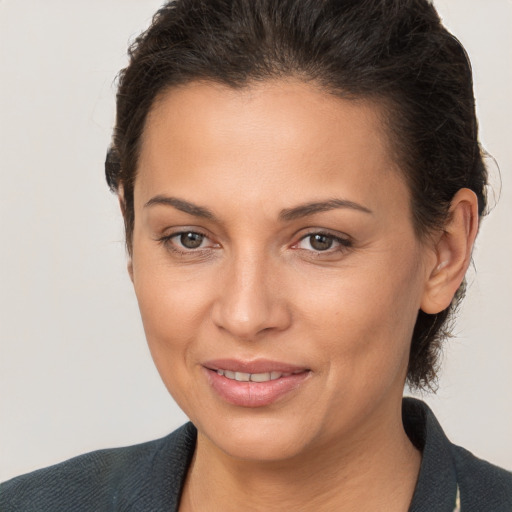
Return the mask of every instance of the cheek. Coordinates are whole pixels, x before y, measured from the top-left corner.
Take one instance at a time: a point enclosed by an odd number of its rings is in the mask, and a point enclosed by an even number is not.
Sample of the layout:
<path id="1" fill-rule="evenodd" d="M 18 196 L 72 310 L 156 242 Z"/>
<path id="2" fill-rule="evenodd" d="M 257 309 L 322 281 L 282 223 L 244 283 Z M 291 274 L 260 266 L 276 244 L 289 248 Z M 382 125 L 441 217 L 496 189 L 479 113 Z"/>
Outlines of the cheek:
<path id="1" fill-rule="evenodd" d="M 176 267 L 170 264 L 163 251 L 155 250 L 155 247 L 140 242 L 134 244 L 133 265 L 133 282 L 149 347 L 156 365 L 163 377 L 162 367 L 168 365 L 170 361 L 183 363 L 189 361 L 192 348 L 192 341 L 203 327 L 210 300 L 209 294 L 212 289 L 211 272 Z M 183 364 L 175 364 L 173 370 L 167 374 L 172 374 L 182 369 Z"/>
<path id="2" fill-rule="evenodd" d="M 322 344 L 322 352 L 329 358 L 328 364 L 333 375 L 343 374 L 343 380 L 365 385 L 376 375 L 403 373 L 407 364 L 410 343 L 421 296 L 421 286 L 414 258 L 396 265 L 394 272 L 389 271 L 390 265 L 385 261 L 378 264 L 344 270 L 314 281 L 307 287 L 310 292 L 301 296 L 300 316 L 310 333 L 314 333 L 316 344 Z"/>
<path id="3" fill-rule="evenodd" d="M 155 365 L 164 384 L 171 395 L 180 407 L 189 417 L 194 418 L 195 407 L 189 405 L 200 399 L 201 394 L 197 386 L 197 364 L 197 340 L 202 337 L 201 332 L 203 328 L 208 299 L 205 295 L 210 287 L 203 285 L 199 286 L 195 279 L 186 279 L 175 272 L 170 272 L 168 266 L 148 265 L 139 260 L 140 266 L 134 265 L 134 285 L 149 349 Z"/>
<path id="4" fill-rule="evenodd" d="M 207 293 L 209 286 L 203 281 L 200 285 L 194 280 L 186 280 L 173 277 L 173 273 L 159 271 L 155 269 L 150 276 L 143 272 L 139 274 L 135 282 L 135 289 L 147 337 L 150 344 L 155 343 L 178 344 L 185 343 L 192 333 L 201 327 L 204 316 L 203 311 L 207 309 L 208 299 Z"/>

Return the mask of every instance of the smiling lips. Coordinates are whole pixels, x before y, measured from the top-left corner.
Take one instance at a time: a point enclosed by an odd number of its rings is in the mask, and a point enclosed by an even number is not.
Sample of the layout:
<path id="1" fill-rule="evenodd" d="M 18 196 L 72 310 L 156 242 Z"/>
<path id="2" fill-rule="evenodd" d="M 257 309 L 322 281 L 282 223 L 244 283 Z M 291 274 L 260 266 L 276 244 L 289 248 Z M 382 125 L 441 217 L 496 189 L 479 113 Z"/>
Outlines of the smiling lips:
<path id="1" fill-rule="evenodd" d="M 203 367 L 207 373 L 208 381 L 215 392 L 224 400 L 234 405 L 245 407 L 260 407 L 269 405 L 295 390 L 308 378 L 311 373 L 309 369 L 271 361 L 262 360 L 249 363 L 233 360 L 219 360 L 205 363 Z"/>

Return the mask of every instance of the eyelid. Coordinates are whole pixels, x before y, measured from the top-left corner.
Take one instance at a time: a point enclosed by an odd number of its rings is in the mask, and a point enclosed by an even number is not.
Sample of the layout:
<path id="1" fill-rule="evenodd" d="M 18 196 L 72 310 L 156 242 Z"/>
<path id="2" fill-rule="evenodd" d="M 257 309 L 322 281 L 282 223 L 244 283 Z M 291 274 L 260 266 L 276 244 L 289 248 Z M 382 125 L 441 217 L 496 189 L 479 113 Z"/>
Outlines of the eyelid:
<path id="1" fill-rule="evenodd" d="M 213 242 L 212 238 L 202 229 L 194 227 L 189 228 L 181 226 L 180 227 L 156 238 L 156 241 L 160 243 L 169 250 L 183 255 L 203 253 L 213 248 L 221 247 L 219 243 Z M 187 233 L 192 233 L 200 235 L 206 239 L 212 241 L 211 245 L 194 249 L 188 249 L 173 243 L 173 239 Z"/>
<path id="2" fill-rule="evenodd" d="M 163 235 L 158 237 L 155 240 L 171 251 L 183 255 L 190 255 L 204 253 L 222 246 L 213 240 L 202 228 L 192 227 L 180 226 Z M 301 250 L 312 253 L 318 256 L 332 254 L 342 252 L 349 249 L 353 246 L 353 238 L 343 233 L 333 232 L 327 229 L 319 228 L 309 228 L 306 233 L 301 234 L 297 241 L 292 244 L 291 248 L 297 250 Z M 211 242 L 208 246 L 192 249 L 181 246 L 173 242 L 173 239 L 187 233 L 194 233 L 203 237 Z M 335 243 L 334 247 L 323 250 L 308 249 L 297 247 L 302 241 L 314 235 L 321 235 L 332 239 Z"/>
<path id="3" fill-rule="evenodd" d="M 319 255 L 324 254 L 326 255 L 350 249 L 353 245 L 353 241 L 351 237 L 345 234 L 338 233 L 334 233 L 329 230 L 318 228 L 310 228 L 308 232 L 300 236 L 297 242 L 294 243 L 292 247 L 297 249 L 307 251 Z M 336 247 L 327 249 L 323 251 L 312 249 L 307 249 L 295 247 L 301 242 L 309 237 L 313 236 L 315 235 L 319 235 L 331 238 L 340 245 Z"/>

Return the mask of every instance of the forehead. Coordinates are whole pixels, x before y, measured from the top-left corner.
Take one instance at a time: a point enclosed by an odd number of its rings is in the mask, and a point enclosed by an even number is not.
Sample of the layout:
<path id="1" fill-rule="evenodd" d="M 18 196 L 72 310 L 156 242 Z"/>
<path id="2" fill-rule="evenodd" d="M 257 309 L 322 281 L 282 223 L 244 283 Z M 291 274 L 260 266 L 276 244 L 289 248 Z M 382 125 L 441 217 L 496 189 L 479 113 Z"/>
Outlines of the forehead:
<path id="1" fill-rule="evenodd" d="M 208 199 L 212 191 L 220 189 L 228 196 L 233 194 L 247 202 L 262 200 L 263 194 L 268 205 L 275 201 L 282 203 L 284 196 L 291 203 L 326 195 L 335 189 L 353 201 L 361 201 L 387 183 L 399 188 L 403 196 L 404 187 L 392 157 L 382 119 L 382 109 L 374 102 L 340 98 L 313 85 L 293 80 L 277 80 L 250 85 L 239 89 L 213 83 L 197 82 L 170 89 L 159 97 L 149 114 L 143 134 L 136 187 L 136 196 L 148 198 L 152 194 L 183 192 L 186 196 L 192 187 L 196 187 L 194 194 Z"/>

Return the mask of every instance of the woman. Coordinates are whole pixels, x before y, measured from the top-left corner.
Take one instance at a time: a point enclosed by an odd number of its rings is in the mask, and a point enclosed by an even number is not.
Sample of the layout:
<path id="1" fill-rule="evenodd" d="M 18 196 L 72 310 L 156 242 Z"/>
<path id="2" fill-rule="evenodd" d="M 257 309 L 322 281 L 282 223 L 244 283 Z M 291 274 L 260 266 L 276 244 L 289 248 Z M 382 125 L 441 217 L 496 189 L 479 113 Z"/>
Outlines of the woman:
<path id="1" fill-rule="evenodd" d="M 462 510 L 508 510 L 512 503 L 512 476 L 451 444 L 424 403 L 401 399 L 405 380 L 413 387 L 426 387 L 435 380 L 436 357 L 447 320 L 461 295 L 479 219 L 485 208 L 486 173 L 479 146 L 469 63 L 461 45 L 443 29 L 432 6 L 427 1 L 180 1 L 161 8 L 151 27 L 132 47 L 131 62 L 121 77 L 113 142 L 106 165 L 108 183 L 118 194 L 125 222 L 129 267 L 153 359 L 167 388 L 192 422 L 165 439 L 125 449 L 94 453 L 4 484 L 2 509 L 67 510 L 137 509 L 142 510 L 274 510 L 454 510 L 461 503 Z"/>

